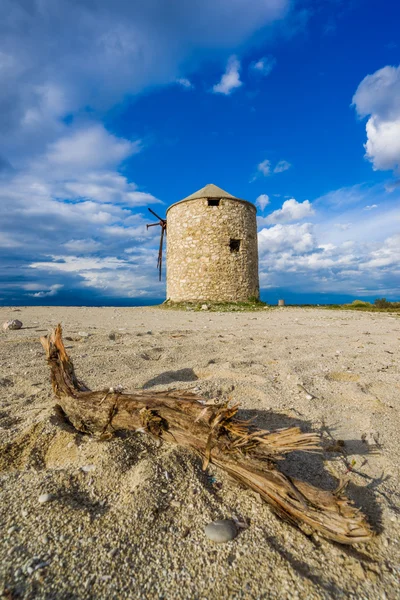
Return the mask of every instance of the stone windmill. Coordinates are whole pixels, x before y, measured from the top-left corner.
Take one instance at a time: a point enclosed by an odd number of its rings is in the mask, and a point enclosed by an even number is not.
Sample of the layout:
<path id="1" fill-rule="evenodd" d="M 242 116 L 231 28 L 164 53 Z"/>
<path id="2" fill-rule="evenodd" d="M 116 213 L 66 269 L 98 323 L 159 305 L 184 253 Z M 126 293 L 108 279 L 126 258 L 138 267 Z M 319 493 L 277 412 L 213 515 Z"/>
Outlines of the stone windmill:
<path id="1" fill-rule="evenodd" d="M 154 225 L 161 225 L 161 238 L 158 265 L 161 275 L 162 245 L 164 233 L 168 234 L 167 249 L 167 299 L 174 302 L 187 301 L 246 301 L 259 298 L 258 258 L 256 212 L 256 207 L 249 202 L 235 197 L 213 184 L 209 184 L 200 190 L 169 207 L 166 220 L 157 217 L 160 221 Z"/>

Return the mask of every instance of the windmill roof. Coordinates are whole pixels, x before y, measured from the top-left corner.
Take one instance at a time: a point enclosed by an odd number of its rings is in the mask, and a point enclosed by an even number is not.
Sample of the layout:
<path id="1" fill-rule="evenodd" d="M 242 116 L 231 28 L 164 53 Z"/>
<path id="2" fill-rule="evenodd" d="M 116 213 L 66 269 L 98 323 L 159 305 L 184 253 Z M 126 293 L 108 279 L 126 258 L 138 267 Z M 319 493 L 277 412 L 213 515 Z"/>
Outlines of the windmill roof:
<path id="1" fill-rule="evenodd" d="M 210 183 L 205 186 L 199 190 L 188 196 L 182 200 L 189 200 L 201 198 L 232 198 L 236 199 L 235 197 L 214 184 Z"/>
<path id="2" fill-rule="evenodd" d="M 194 193 L 175 203 L 169 206 L 167 210 L 167 214 L 170 209 L 178 204 L 189 201 L 205 198 L 230 199 L 234 200 L 238 202 L 249 204 L 253 207 L 255 211 L 257 210 L 254 204 L 246 200 L 240 199 L 234 196 L 217 186 L 213 184 L 208 184 L 202 188 Z"/>

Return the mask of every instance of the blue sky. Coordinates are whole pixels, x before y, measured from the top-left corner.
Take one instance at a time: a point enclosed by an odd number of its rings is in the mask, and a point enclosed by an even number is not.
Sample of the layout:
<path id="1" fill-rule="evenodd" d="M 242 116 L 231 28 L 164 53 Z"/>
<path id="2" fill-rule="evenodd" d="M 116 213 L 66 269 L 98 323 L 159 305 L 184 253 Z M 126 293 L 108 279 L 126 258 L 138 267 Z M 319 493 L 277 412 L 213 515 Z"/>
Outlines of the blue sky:
<path id="1" fill-rule="evenodd" d="M 147 205 L 164 215 L 166 207 L 211 182 L 258 206 L 261 297 L 272 302 L 283 296 L 292 302 L 338 301 L 358 297 L 399 299 L 400 287 L 400 5 L 392 0 L 191 0 L 149 0 L 0 0 L 0 304 L 95 304 L 144 303 L 165 297 L 164 281 L 159 284 L 156 271 L 158 230 L 146 231 Z"/>

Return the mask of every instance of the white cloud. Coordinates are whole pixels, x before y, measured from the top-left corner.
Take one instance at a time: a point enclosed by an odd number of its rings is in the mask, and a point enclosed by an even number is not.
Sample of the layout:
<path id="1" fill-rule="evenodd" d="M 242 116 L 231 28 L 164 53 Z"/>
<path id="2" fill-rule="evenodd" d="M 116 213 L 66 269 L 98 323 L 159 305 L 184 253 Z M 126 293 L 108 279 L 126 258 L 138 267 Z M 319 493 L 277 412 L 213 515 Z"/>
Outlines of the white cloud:
<path id="1" fill-rule="evenodd" d="M 270 204 L 270 200 L 268 195 L 266 194 L 261 194 L 256 200 L 256 204 L 261 210 L 262 211 L 264 210 L 266 206 Z"/>
<path id="2" fill-rule="evenodd" d="M 47 153 L 47 159 L 51 165 L 65 169 L 84 170 L 96 168 L 101 169 L 114 166 L 119 164 L 128 157 L 140 151 L 140 141 L 132 142 L 123 138 L 119 138 L 109 133 L 101 124 L 94 124 L 71 132 L 49 145 Z"/>
<path id="3" fill-rule="evenodd" d="M 28 285 L 37 282 L 40 271 L 40 287 L 29 291 L 49 295 L 62 280 L 65 290 L 81 289 L 83 285 L 107 290 L 110 295 L 162 294 L 156 271 L 158 232 L 145 229 L 146 220 L 142 215 L 132 221 L 132 208 L 159 201 L 120 170 L 125 161 L 142 149 L 140 141 L 120 137 L 99 124 L 114 106 L 127 98 L 164 85 L 178 84 L 189 89 L 191 82 L 187 77 L 212 55 L 217 61 L 224 60 L 239 46 L 244 52 L 254 43 L 254 35 L 286 15 L 291 0 L 228 0 L 193 2 L 173 0 L 173 10 L 165 11 L 165 1 L 115 0 L 45 0 L 31 2 L 10 0 L 1 0 L 0 68 L 0 166 L 2 179 L 0 189 L 0 271 L 3 298 L 5 289 L 22 290 L 21 279 Z M 98 268 L 62 257 L 80 253 L 82 259 L 99 259 Z M 239 84 L 233 59 L 230 79 L 225 79 L 225 89 Z M 27 268 L 30 263 L 37 263 L 36 268 Z M 123 251 L 129 246 L 129 256 Z"/>
<path id="4" fill-rule="evenodd" d="M 45 291 L 41 291 L 31 294 L 31 296 L 38 298 L 51 297 L 56 296 L 60 289 L 64 287 L 62 284 L 55 284 L 49 287 L 51 288 Z"/>
<path id="5" fill-rule="evenodd" d="M 292 198 L 284 202 L 281 209 L 279 209 L 273 212 L 267 217 L 265 219 L 265 224 L 283 223 L 301 220 L 316 214 L 310 202 L 307 199 L 303 202 L 299 202 Z"/>
<path id="6" fill-rule="evenodd" d="M 194 87 L 194 86 L 190 80 L 186 78 L 178 78 L 177 80 L 176 78 L 176 83 L 181 86 L 187 89 L 193 89 Z"/>
<path id="7" fill-rule="evenodd" d="M 381 267 L 398 267 L 400 260 L 400 233 L 385 240 L 385 244 L 371 253 L 370 260 L 366 262 L 365 267 L 373 269 Z"/>
<path id="8" fill-rule="evenodd" d="M 367 137 L 367 141 L 365 145 L 366 152 L 366 156 L 373 164 L 374 170 L 390 170 L 388 169 L 398 170 L 400 166 L 400 119 L 389 121 L 381 121 L 379 117 L 374 115 L 368 121 L 366 127 Z"/>
<path id="9" fill-rule="evenodd" d="M 226 95 L 230 95 L 233 90 L 238 88 L 242 86 L 242 82 L 240 79 L 240 63 L 236 57 L 237 56 L 231 56 L 228 61 L 225 72 L 222 77 L 219 83 L 214 85 L 212 91 L 215 93 Z"/>
<path id="10" fill-rule="evenodd" d="M 254 34 L 285 16 L 289 8 L 290 0 L 253 0 L 249 6 L 248 0 L 206 0 L 189 3 L 185 0 L 174 0 L 173 9 L 165 13 L 165 0 L 156 0 L 144 3 L 140 0 L 95 0 L 44 0 L 31 3 L 2 0 L 0 56 L 0 132 L 2 149 L 11 163 L 20 162 L 23 155 L 30 155 L 33 150 L 42 152 L 44 147 L 57 138 L 67 126 L 63 118 L 88 112 L 97 117 L 128 95 L 136 94 L 160 85 L 167 85 L 186 77 L 185 68 L 193 71 L 212 50 L 221 58 L 238 47 L 251 44 Z"/>
<path id="11" fill-rule="evenodd" d="M 400 170 L 400 67 L 386 66 L 363 79 L 353 97 L 353 103 L 360 117 L 369 116 L 366 126 L 367 140 L 365 145 L 366 157 L 372 162 L 374 170 Z"/>
<path id="12" fill-rule="evenodd" d="M 131 208 L 159 201 L 150 194 L 138 190 L 135 184 L 119 173 L 108 168 L 86 171 L 75 170 L 69 163 L 63 168 L 57 167 L 48 159 L 49 152 L 45 151 L 43 155 L 28 163 L 25 172 L 11 172 L 3 176 L 0 191 L 0 223 L 4 233 L 0 232 L 0 278 L 4 278 L 3 290 L 21 290 L 32 291 L 35 299 L 55 296 L 64 284 L 64 290 L 79 289 L 86 287 L 104 290 L 111 296 L 132 296 L 146 294 L 161 295 L 160 288 L 156 275 L 156 246 L 159 238 L 152 230 L 146 231 L 146 221 L 141 214 L 132 214 Z M 98 149 L 97 157 L 92 167 L 105 166 L 102 149 Z M 132 249 L 128 261 L 122 258 L 127 241 Z M 62 248 L 63 255 L 53 256 L 57 248 Z M 115 276 L 115 269 L 123 269 L 124 275 Z M 135 277 L 135 283 L 128 285 L 129 274 Z M 40 286 L 35 285 L 40 270 Z M 120 283 L 113 288 L 114 278 Z M 144 285 L 143 290 L 139 290 L 139 281 Z M 151 266 L 148 257 L 155 258 Z M 13 277 L 13 272 L 18 272 L 18 277 Z M 21 277 L 25 283 L 21 287 Z M 2 245 L 5 249 L 2 255 Z"/>
<path id="13" fill-rule="evenodd" d="M 78 269 L 80 271 L 89 271 L 101 269 L 116 269 L 122 266 L 125 266 L 125 261 L 117 258 L 108 256 L 100 258 L 96 257 L 64 256 L 59 255 L 51 255 L 52 261 L 34 262 L 30 264 L 30 267 L 34 269 L 42 269 L 69 272 L 74 272 Z"/>
<path id="14" fill-rule="evenodd" d="M 291 164 L 288 162 L 284 160 L 282 160 L 278 162 L 274 169 L 274 173 L 279 173 L 283 172 L 287 170 L 291 167 Z"/>
<path id="15" fill-rule="evenodd" d="M 399 192 L 393 191 L 398 197 L 389 201 L 383 185 L 368 188 L 357 186 L 348 189 L 344 188 L 328 194 L 323 198 L 352 198 L 356 195 L 360 196 L 357 203 L 328 203 L 318 199 L 319 209 L 314 223 L 277 224 L 271 227 L 260 226 L 259 241 L 260 278 L 264 287 L 303 289 L 306 281 L 309 292 L 341 293 L 353 295 L 386 296 L 394 300 L 400 296 L 400 234 L 400 214 L 393 202 L 400 201 Z M 364 211 L 366 204 L 379 204 L 379 211 Z M 259 224 L 266 220 L 258 218 Z"/>
<path id="16" fill-rule="evenodd" d="M 157 280 L 155 271 L 156 255 L 156 250 L 150 251 L 140 248 L 136 248 L 127 259 L 122 259 L 111 256 L 100 258 L 93 257 L 89 258 L 74 256 L 51 256 L 51 261 L 35 262 L 30 264 L 30 268 L 39 271 L 67 274 L 78 276 L 81 281 L 81 285 L 87 288 L 94 288 L 101 291 L 105 294 L 111 296 L 130 297 L 145 296 L 161 286 L 154 284 Z"/>
<path id="17" fill-rule="evenodd" d="M 364 211 L 365 210 L 367 211 L 372 210 L 378 207 L 378 205 L 376 204 L 371 204 L 373 205 L 368 205 L 364 207 Z"/>
<path id="18" fill-rule="evenodd" d="M 81 239 L 75 240 L 73 239 L 63 244 L 64 248 L 69 251 L 73 254 L 84 254 L 96 252 L 102 248 L 102 244 L 92 239 Z"/>
<path id="19" fill-rule="evenodd" d="M 399 281 L 400 238 L 398 234 L 384 239 L 380 242 L 373 239 L 357 244 L 350 240 L 333 244 L 319 244 L 318 239 L 321 233 L 314 224 L 305 224 L 279 225 L 266 229 L 262 229 L 259 233 L 260 278 L 264 287 L 303 289 L 306 280 L 309 292 L 343 293 L 353 295 L 361 293 L 371 295 L 388 295 L 395 299 L 400 292 L 399 285 L 393 282 Z"/>
<path id="20" fill-rule="evenodd" d="M 276 165 L 272 171 L 271 164 L 270 160 L 266 159 L 257 165 L 257 169 L 255 174 L 250 181 L 251 182 L 255 181 L 260 175 L 265 177 L 270 176 L 272 172 L 275 174 L 283 172 L 287 170 L 291 167 L 290 163 L 284 160 L 279 161 Z"/>
<path id="21" fill-rule="evenodd" d="M 254 73 L 263 76 L 268 76 L 276 65 L 276 61 L 275 57 L 271 56 L 266 56 L 268 57 L 263 57 L 254 62 L 250 66 L 250 70 Z"/>
<path id="22" fill-rule="evenodd" d="M 115 171 L 90 171 L 81 175 L 77 173 L 72 177 L 64 181 L 58 181 L 53 184 L 53 191 L 55 195 L 68 199 L 89 199 L 101 203 L 106 203 L 119 204 L 127 206 L 137 206 L 160 202 L 152 195 L 138 190 L 136 184 L 128 181 L 126 177 Z"/>
<path id="23" fill-rule="evenodd" d="M 279 224 L 269 228 L 264 228 L 259 232 L 258 237 L 259 249 L 261 253 L 268 252 L 278 253 L 286 250 L 290 250 L 299 253 L 310 251 L 316 244 L 312 230 L 312 224 L 308 223 L 298 224 L 283 225 Z"/>
<path id="24" fill-rule="evenodd" d="M 255 177 L 258 175 L 269 176 L 271 173 L 271 164 L 269 160 L 265 160 L 263 161 L 257 165 L 257 174 Z"/>

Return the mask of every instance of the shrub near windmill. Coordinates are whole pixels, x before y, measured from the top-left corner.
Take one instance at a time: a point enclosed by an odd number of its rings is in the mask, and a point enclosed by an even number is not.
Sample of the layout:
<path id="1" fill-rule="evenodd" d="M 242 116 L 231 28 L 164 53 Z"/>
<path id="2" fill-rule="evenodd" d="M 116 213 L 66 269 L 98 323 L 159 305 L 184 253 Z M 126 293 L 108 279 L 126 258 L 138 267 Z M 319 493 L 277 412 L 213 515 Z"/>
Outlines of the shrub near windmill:
<path id="1" fill-rule="evenodd" d="M 248 201 L 236 198 L 213 184 L 208 184 L 197 192 L 170 206 L 167 211 L 167 220 L 162 219 L 151 211 L 160 221 L 151 225 L 161 225 L 160 247 L 157 265 L 161 276 L 162 248 L 164 233 L 168 233 L 167 252 L 167 298 L 172 302 L 190 302 L 203 301 L 226 302 L 243 302 L 259 299 L 258 261 L 256 207 Z"/>

